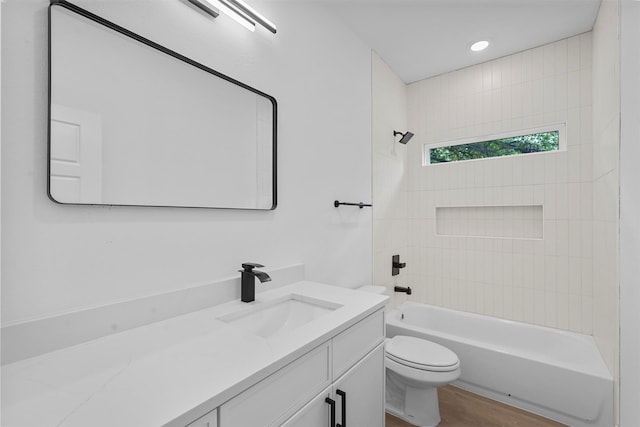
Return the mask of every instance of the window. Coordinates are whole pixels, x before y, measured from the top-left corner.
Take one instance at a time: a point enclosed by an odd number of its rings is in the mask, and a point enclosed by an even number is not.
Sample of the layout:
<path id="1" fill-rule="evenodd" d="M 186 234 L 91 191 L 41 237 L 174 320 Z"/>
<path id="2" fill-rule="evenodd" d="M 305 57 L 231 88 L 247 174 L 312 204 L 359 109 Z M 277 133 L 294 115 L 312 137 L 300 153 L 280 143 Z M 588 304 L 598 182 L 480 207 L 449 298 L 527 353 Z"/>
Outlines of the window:
<path id="1" fill-rule="evenodd" d="M 562 135 L 564 131 L 564 124 L 550 127 L 506 134 L 496 135 L 478 140 L 478 138 L 455 141 L 450 141 L 439 146 L 431 148 L 425 146 L 424 152 L 425 156 L 424 163 L 429 164 L 445 163 L 459 161 L 527 154 L 560 150 Z"/>

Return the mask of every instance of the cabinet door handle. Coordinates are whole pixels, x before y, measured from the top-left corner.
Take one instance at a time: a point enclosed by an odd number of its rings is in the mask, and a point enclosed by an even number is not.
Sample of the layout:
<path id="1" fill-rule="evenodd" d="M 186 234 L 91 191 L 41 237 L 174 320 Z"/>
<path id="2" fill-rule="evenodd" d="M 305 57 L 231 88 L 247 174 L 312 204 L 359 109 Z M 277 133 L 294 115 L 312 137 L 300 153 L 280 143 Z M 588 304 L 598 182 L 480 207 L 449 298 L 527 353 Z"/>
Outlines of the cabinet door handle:
<path id="1" fill-rule="evenodd" d="M 332 399 L 326 396 L 325 401 L 328 405 L 329 403 L 330 409 L 330 423 L 329 427 L 335 427 L 335 401 Z"/>
<path id="2" fill-rule="evenodd" d="M 341 408 L 341 418 L 342 424 L 337 424 L 337 426 L 335 427 L 347 427 L 347 423 L 346 422 L 347 418 L 346 411 L 346 392 L 343 391 L 339 389 L 337 391 L 336 389 L 336 394 L 340 396 L 342 405 Z"/>

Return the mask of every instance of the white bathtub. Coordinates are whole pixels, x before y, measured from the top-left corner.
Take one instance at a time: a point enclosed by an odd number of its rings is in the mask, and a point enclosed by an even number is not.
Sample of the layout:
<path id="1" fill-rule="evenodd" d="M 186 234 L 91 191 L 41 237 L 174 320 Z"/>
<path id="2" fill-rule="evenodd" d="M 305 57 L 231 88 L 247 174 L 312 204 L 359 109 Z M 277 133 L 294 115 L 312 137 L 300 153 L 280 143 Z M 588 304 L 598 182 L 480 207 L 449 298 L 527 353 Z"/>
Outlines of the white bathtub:
<path id="1" fill-rule="evenodd" d="M 446 346 L 457 354 L 461 362 L 462 377 L 454 384 L 465 389 L 575 427 L 592 426 L 613 427 L 613 380 L 591 336 L 416 303 L 407 302 L 387 315 L 387 336 L 408 335 L 423 338 Z"/>

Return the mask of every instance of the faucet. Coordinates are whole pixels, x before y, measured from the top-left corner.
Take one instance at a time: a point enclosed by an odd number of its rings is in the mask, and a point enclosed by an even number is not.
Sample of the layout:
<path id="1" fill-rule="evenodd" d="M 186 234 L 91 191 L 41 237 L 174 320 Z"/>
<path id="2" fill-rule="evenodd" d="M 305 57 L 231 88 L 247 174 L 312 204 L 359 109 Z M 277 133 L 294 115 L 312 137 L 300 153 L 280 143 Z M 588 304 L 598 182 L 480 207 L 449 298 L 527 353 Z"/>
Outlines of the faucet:
<path id="1" fill-rule="evenodd" d="M 412 293 L 412 291 L 410 287 L 409 286 L 405 287 L 395 286 L 394 288 L 394 292 L 406 293 L 407 295 L 411 295 Z"/>
<path id="2" fill-rule="evenodd" d="M 241 302 L 251 302 L 255 300 L 255 278 L 257 277 L 261 283 L 271 281 L 270 276 L 266 273 L 256 270 L 252 270 L 255 268 L 261 268 L 265 266 L 255 263 L 242 263 L 243 270 L 238 270 L 241 274 Z"/>

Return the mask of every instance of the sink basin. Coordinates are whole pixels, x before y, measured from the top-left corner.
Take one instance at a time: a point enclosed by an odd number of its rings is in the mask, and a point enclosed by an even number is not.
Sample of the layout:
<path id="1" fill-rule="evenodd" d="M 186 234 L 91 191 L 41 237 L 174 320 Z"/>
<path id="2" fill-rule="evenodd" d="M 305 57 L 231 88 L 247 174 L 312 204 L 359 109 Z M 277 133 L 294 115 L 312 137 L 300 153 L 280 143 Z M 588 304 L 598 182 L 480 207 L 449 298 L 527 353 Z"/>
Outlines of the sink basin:
<path id="1" fill-rule="evenodd" d="M 220 317 L 217 319 L 240 329 L 244 332 L 267 338 L 288 333 L 299 327 L 319 318 L 341 307 L 342 305 L 319 299 L 297 294 L 291 294 L 269 301 L 256 303 L 247 308 Z"/>

